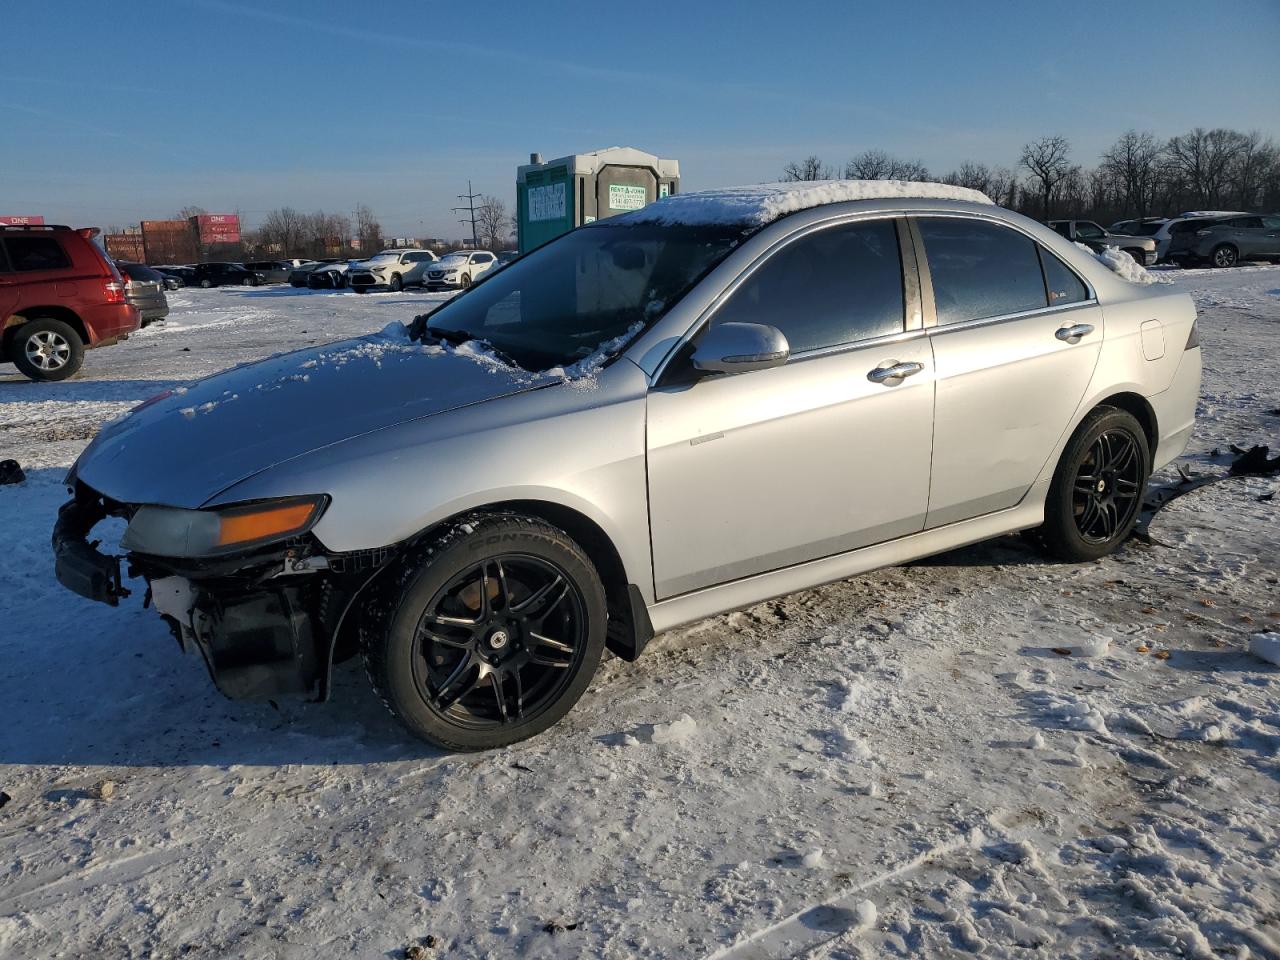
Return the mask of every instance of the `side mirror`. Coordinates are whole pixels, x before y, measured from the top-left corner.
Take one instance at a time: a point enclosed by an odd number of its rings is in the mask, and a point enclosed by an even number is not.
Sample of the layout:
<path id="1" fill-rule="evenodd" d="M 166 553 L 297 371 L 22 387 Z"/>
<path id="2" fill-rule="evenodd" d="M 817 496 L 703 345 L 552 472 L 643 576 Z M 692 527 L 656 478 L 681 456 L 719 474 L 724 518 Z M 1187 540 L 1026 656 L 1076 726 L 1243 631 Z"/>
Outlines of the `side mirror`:
<path id="1" fill-rule="evenodd" d="M 730 322 L 709 328 L 698 343 L 691 357 L 691 362 L 695 369 L 709 373 L 739 373 L 779 366 L 786 362 L 790 352 L 788 343 L 781 331 L 770 325 L 753 323 Z"/>

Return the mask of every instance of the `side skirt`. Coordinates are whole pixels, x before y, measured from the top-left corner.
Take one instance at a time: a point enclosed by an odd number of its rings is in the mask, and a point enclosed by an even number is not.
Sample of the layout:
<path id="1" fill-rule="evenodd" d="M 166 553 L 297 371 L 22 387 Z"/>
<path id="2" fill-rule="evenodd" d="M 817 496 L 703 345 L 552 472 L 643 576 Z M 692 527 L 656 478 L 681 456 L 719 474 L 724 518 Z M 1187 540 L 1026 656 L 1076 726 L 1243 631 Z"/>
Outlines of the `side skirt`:
<path id="1" fill-rule="evenodd" d="M 769 599 L 858 575 L 879 568 L 897 565 L 999 536 L 1039 526 L 1044 521 L 1044 503 L 1049 481 L 1043 480 L 1036 484 L 1020 504 L 1005 510 L 928 530 L 892 541 L 746 578 L 661 601 L 648 609 L 653 631 L 659 632 L 726 612 L 751 606 Z"/>

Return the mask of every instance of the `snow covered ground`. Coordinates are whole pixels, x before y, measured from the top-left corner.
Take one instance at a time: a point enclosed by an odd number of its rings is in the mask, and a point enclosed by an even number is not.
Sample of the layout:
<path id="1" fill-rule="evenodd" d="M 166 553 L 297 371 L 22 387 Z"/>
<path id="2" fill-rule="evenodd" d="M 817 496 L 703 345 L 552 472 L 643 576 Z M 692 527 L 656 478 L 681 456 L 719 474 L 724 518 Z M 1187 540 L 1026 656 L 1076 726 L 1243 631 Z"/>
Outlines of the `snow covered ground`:
<path id="1" fill-rule="evenodd" d="M 81 377 L 63 384 L 31 384 L 0 367 L 0 458 L 17 457 L 29 480 L 0 489 L 0 802 L 0 957 L 387 957 L 419 944 L 428 956 L 815 958 L 980 954 L 996 957 L 1280 957 L 1280 668 L 1247 651 L 1252 636 L 1280 629 L 1280 535 L 1275 478 L 1230 479 L 1175 500 L 1151 524 L 1157 546 L 1132 542 L 1115 557 L 1080 567 L 1049 563 L 1015 537 L 805 592 L 656 638 L 638 664 L 610 660 L 568 720 L 532 742 L 484 755 L 448 756 L 407 738 L 376 701 L 354 663 L 340 668 L 331 704 L 225 702 L 195 659 L 182 656 L 155 614 L 132 602 L 115 611 L 77 598 L 54 582 L 49 537 L 65 469 L 102 423 L 166 387 L 257 356 L 406 321 L 440 295 L 323 293 L 277 288 L 174 292 L 172 318 L 88 359 Z M 1225 473 L 1227 445 L 1280 441 L 1280 268 L 1161 273 L 1197 298 L 1206 369 L 1200 426 L 1183 464 L 1198 472 Z"/>

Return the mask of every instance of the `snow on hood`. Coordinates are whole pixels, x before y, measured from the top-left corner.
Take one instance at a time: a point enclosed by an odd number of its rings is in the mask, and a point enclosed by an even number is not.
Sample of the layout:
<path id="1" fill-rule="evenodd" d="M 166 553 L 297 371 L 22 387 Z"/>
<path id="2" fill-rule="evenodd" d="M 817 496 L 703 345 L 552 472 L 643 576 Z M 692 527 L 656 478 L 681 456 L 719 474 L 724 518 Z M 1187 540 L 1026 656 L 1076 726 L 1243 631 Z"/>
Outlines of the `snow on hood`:
<path id="1" fill-rule="evenodd" d="M 660 199 L 639 210 L 600 221 L 610 223 L 649 223 L 693 225 L 732 224 L 762 225 L 794 212 L 827 204 L 848 201 L 903 198 L 956 200 L 993 205 L 993 201 L 980 191 L 941 183 L 893 180 L 827 180 L 762 184 L 680 194 Z"/>
<path id="2" fill-rule="evenodd" d="M 95 490 L 121 501 L 196 508 L 232 484 L 292 458 L 380 429 L 551 384 L 562 378 L 514 368 L 471 344 L 455 347 L 414 342 L 398 321 L 374 335 L 278 355 L 220 373 L 142 404 L 126 417 L 104 428 L 76 462 L 76 475 Z"/>

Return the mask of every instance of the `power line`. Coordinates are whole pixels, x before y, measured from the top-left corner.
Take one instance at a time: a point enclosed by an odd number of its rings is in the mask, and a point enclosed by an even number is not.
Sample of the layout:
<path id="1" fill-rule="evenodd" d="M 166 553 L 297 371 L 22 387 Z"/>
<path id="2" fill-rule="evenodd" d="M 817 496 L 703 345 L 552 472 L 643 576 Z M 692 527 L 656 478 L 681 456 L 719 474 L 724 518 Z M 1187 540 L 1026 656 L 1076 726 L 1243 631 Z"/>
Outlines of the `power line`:
<path id="1" fill-rule="evenodd" d="M 463 224 L 470 223 L 472 229 L 473 249 L 478 248 L 477 218 L 476 217 L 474 200 L 483 195 L 473 192 L 472 182 L 468 180 L 468 195 L 458 195 L 458 199 L 464 199 L 468 201 L 468 205 L 464 207 L 457 207 L 451 208 L 453 212 L 469 211 L 470 218 L 460 218 L 458 222 Z"/>

